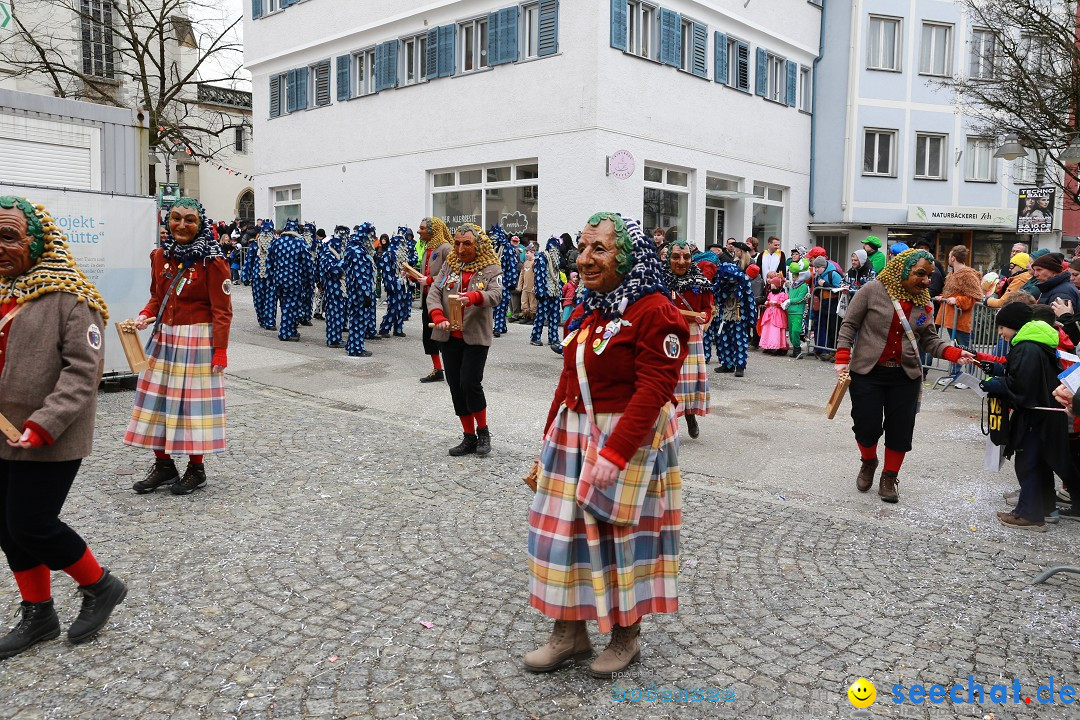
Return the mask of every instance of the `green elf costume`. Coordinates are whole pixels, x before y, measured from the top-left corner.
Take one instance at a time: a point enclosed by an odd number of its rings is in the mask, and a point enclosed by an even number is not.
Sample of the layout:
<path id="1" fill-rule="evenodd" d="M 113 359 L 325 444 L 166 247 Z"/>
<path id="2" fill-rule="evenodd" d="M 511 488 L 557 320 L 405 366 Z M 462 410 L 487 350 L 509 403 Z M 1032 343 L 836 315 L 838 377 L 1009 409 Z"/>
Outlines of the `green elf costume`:
<path id="1" fill-rule="evenodd" d="M 882 271 L 887 261 L 886 255 L 881 249 L 882 245 L 881 240 L 877 237 L 872 235 L 865 238 L 863 241 L 864 248 L 867 248 L 868 258 L 873 267 L 875 275 L 879 275 Z M 872 252 L 869 248 L 873 248 Z"/>
<path id="2" fill-rule="evenodd" d="M 788 299 L 781 305 L 787 312 L 789 339 L 792 348 L 790 357 L 797 357 L 801 352 L 801 341 L 807 300 L 810 292 L 810 287 L 808 281 L 811 274 L 807 271 L 801 271 L 793 280 L 793 285 L 788 292 Z"/>

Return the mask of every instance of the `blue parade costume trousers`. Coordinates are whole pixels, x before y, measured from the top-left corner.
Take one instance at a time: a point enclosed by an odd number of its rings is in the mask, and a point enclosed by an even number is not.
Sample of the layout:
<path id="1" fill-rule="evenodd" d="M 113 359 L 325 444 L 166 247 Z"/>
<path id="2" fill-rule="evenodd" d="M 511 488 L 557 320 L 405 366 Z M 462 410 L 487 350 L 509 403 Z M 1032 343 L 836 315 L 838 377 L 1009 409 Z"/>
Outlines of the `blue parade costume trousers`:
<path id="1" fill-rule="evenodd" d="M 500 302 L 496 307 L 494 311 L 494 333 L 504 334 L 508 332 L 507 319 L 507 315 L 510 304 L 510 292 L 503 292 Z"/>
<path id="2" fill-rule="evenodd" d="M 558 326 L 560 298 L 537 298 L 537 311 L 531 335 L 531 341 L 540 342 L 546 324 L 548 330 L 548 344 L 556 344 L 560 342 Z"/>
<path id="3" fill-rule="evenodd" d="M 281 319 L 279 325 L 279 339 L 284 340 L 298 335 L 297 325 L 301 321 L 305 297 L 301 294 L 292 293 L 287 295 L 283 294 L 279 295 L 281 307 Z"/>
<path id="4" fill-rule="evenodd" d="M 750 324 L 741 320 L 736 322 L 728 322 L 724 323 L 722 332 L 718 335 L 716 348 L 718 361 L 723 367 L 737 369 L 745 369 L 747 365 Z"/>
<path id="5" fill-rule="evenodd" d="M 270 278 L 255 278 L 252 283 L 252 297 L 259 325 L 267 330 L 276 324 L 276 301 L 273 283 Z"/>
<path id="6" fill-rule="evenodd" d="M 389 291 L 392 286 L 388 286 L 387 303 L 387 310 L 379 329 L 380 334 L 388 335 L 391 331 L 400 333 L 404 331 L 404 324 L 407 314 L 408 306 L 411 302 L 411 296 L 405 292 L 398 292 L 395 287 L 393 292 Z"/>
<path id="7" fill-rule="evenodd" d="M 357 356 L 365 351 L 365 340 L 368 329 L 374 330 L 374 323 L 368 323 L 369 317 L 374 318 L 374 307 L 376 300 L 373 298 L 367 301 L 362 300 L 350 302 L 348 307 L 349 321 L 349 336 L 346 345 L 346 353 L 351 356 Z M 371 302 L 371 308 L 363 307 L 365 302 Z"/>
<path id="8" fill-rule="evenodd" d="M 326 325 L 326 345 L 341 344 L 346 323 L 347 315 L 346 297 L 336 292 L 322 294 L 323 308 Z"/>

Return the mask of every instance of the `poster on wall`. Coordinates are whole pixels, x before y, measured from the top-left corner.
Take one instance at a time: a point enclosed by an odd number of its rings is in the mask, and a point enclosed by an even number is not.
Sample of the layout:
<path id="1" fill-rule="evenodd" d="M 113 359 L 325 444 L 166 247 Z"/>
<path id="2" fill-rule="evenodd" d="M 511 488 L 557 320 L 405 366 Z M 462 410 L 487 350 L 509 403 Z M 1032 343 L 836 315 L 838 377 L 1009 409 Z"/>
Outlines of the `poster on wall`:
<path id="1" fill-rule="evenodd" d="M 1017 214 L 1016 233 L 1021 234 L 1049 233 L 1053 231 L 1053 218 L 1054 214 L 1056 189 L 1052 187 L 1040 187 L 1036 188 L 1019 188 Z"/>
<path id="2" fill-rule="evenodd" d="M 154 249 L 158 236 L 156 199 L 152 197 L 119 196 L 73 190 L 46 189 L 0 184 L 0 195 L 19 195 L 44 206 L 66 237 L 80 269 L 97 287 L 109 308 L 110 324 L 135 317 L 149 299 L 150 271 L 150 252 Z M 119 373 L 128 374 L 130 370 L 114 330 L 105 334 L 105 374 Z"/>

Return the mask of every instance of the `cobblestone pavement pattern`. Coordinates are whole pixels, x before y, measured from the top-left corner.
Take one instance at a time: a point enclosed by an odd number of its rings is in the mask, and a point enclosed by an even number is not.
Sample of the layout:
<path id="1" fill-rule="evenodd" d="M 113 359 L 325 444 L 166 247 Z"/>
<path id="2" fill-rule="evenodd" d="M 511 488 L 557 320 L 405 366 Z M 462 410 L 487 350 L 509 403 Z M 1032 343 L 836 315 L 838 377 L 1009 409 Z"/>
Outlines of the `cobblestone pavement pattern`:
<path id="1" fill-rule="evenodd" d="M 191 496 L 135 495 L 128 489 L 148 458 L 120 444 L 133 393 L 102 393 L 95 454 L 87 460 L 67 507 L 67 516 L 132 591 L 101 637 L 82 647 L 51 641 L 0 664 L 0 717 L 7 718 L 652 718 L 657 717 L 814 718 L 850 717 L 845 688 L 861 675 L 878 685 L 875 717 L 983 717 L 1076 717 L 1068 707 L 895 706 L 887 700 L 893 683 L 950 683 L 972 674 L 985 685 L 1017 677 L 1030 689 L 1054 676 L 1058 684 L 1078 681 L 1078 579 L 1066 577 L 1036 588 L 1029 581 L 1043 566 L 1073 559 L 1080 528 L 1066 523 L 1041 536 L 1010 534 L 992 521 L 1003 491 L 1016 486 L 1011 473 L 984 474 L 977 402 L 964 392 L 928 393 L 917 431 L 917 447 L 901 475 L 902 503 L 889 508 L 852 488 L 856 461 L 845 408 L 831 424 L 820 411 L 834 379 L 825 364 L 753 355 L 745 381 L 713 374 L 715 415 L 703 420 L 701 440 L 683 439 L 685 517 L 680 613 L 646 620 L 642 661 L 620 685 L 735 689 L 731 702 L 615 703 L 612 683 L 590 679 L 575 667 L 536 677 L 521 670 L 519 657 L 546 636 L 550 623 L 527 607 L 526 524 L 529 493 L 520 480 L 535 452 L 559 360 L 547 349 L 527 346 L 522 325 L 495 343 L 488 374 L 495 452 L 486 460 L 445 455 L 459 437 L 445 386 L 416 383 L 426 369 L 416 319 L 407 326 L 408 338 L 370 343 L 376 357 L 357 360 L 323 347 L 319 322 L 288 350 L 255 325 L 248 290 L 239 287 L 228 392 L 229 453 L 208 459 L 209 486 Z M 79 601 L 66 576 L 55 575 L 55 597 L 64 623 L 74 618 Z M 0 579 L 5 618 L 16 611 L 17 591 L 6 572 Z"/>

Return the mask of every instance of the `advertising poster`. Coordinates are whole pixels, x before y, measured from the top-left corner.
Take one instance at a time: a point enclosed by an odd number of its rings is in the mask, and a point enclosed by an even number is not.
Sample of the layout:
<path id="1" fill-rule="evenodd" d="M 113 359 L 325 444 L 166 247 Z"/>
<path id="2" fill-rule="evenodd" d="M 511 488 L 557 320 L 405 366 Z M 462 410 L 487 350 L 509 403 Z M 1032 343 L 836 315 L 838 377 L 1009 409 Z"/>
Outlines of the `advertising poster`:
<path id="1" fill-rule="evenodd" d="M 1023 188 L 1019 189 L 1016 231 L 1019 234 L 1048 233 L 1053 232 L 1053 221 L 1056 189 L 1052 187 L 1043 187 L 1039 188 Z"/>
<path id="2" fill-rule="evenodd" d="M 105 374 L 117 373 L 128 374 L 130 370 L 113 327 L 115 322 L 135 317 L 149 299 L 150 265 L 149 255 L 158 237 L 156 199 L 151 197 L 121 196 L 72 190 L 46 189 L 0 184 L 0 194 L 24 196 L 34 204 L 43 205 L 64 234 L 80 268 L 97 287 L 109 308 L 110 320 L 105 332 Z M 148 335 L 144 333 L 140 336 L 145 341 Z"/>

